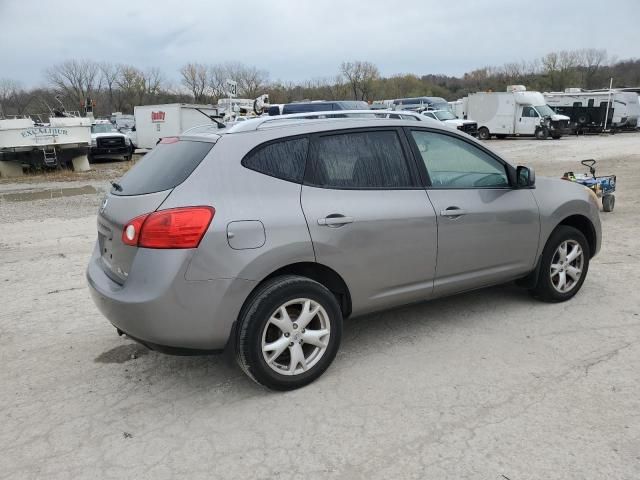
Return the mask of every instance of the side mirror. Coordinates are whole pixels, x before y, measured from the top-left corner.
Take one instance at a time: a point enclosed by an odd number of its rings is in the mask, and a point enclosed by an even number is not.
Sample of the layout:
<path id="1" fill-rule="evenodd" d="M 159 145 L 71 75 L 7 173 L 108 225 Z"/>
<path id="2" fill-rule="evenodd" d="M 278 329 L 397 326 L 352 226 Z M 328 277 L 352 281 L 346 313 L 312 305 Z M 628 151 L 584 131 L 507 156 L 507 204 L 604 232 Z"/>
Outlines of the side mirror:
<path id="1" fill-rule="evenodd" d="M 528 167 L 522 166 L 518 166 L 516 171 L 517 185 L 518 187 L 523 188 L 533 187 L 535 184 L 535 173 L 533 169 Z"/>

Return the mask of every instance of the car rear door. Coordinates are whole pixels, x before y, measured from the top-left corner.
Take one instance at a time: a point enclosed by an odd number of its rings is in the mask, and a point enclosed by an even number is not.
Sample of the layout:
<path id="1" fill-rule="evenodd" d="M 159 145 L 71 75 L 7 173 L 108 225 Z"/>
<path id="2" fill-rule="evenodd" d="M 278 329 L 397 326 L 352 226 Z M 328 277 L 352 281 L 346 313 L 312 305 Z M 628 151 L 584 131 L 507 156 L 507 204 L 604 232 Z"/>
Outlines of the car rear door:
<path id="1" fill-rule="evenodd" d="M 510 280 L 526 274 L 533 269 L 538 248 L 540 227 L 538 206 L 530 189 L 511 188 L 506 164 L 488 151 L 457 135 L 439 131 L 412 129 L 409 136 L 416 156 L 422 160 L 429 185 L 427 191 L 438 217 L 438 251 L 437 268 L 433 295 L 440 296 Z"/>
<path id="2" fill-rule="evenodd" d="M 419 182 L 415 162 L 410 161 L 408 143 L 401 129 L 383 128 L 322 133 L 313 137 L 301 197 L 301 202 L 312 239 L 317 261 L 331 268 L 341 275 L 350 289 L 353 311 L 358 313 L 426 298 L 432 294 L 437 248 L 437 228 L 434 210 Z"/>

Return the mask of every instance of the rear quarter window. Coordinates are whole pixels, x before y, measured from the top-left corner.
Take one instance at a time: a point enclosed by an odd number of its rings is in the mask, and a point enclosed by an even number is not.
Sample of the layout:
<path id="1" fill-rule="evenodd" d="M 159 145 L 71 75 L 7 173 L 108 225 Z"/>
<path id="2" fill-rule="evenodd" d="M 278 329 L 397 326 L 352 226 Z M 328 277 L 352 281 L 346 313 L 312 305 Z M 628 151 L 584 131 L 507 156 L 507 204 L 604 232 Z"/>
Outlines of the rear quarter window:
<path id="1" fill-rule="evenodd" d="M 160 143 L 148 153 L 126 174 L 118 182 L 122 189 L 121 191 L 112 190 L 112 194 L 126 196 L 149 194 L 174 188 L 186 180 L 214 146 L 213 142 L 184 141 L 171 139 Z"/>
<path id="2" fill-rule="evenodd" d="M 309 142 L 308 138 L 304 137 L 278 141 L 260 146 L 250 152 L 241 162 L 244 167 L 266 175 L 284 180 L 301 183 L 303 178 Z"/>

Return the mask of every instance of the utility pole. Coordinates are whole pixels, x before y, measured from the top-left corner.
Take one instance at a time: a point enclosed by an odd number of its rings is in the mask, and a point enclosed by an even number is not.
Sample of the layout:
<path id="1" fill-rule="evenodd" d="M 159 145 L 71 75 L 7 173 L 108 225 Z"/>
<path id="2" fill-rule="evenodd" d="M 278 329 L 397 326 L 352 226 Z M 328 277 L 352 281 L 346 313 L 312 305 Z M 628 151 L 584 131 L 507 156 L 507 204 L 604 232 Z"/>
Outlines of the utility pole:
<path id="1" fill-rule="evenodd" d="M 605 120 L 603 130 L 603 132 L 607 131 L 607 127 L 609 110 L 611 105 L 611 101 L 612 85 L 613 78 L 611 76 L 610 83 L 610 84 L 608 96 L 607 108 L 605 116 Z"/>

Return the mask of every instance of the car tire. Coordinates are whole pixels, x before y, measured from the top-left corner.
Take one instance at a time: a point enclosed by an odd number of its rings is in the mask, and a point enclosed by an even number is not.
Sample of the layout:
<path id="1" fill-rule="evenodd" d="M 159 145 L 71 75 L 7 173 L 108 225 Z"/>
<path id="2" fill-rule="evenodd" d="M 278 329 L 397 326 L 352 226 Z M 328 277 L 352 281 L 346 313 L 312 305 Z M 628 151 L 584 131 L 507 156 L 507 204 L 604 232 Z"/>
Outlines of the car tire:
<path id="1" fill-rule="evenodd" d="M 602 201 L 603 211 L 606 212 L 611 212 L 614 210 L 615 202 L 615 195 L 611 194 L 607 194 L 602 197 Z"/>
<path id="2" fill-rule="evenodd" d="M 561 138 L 563 136 L 560 134 L 552 134 L 552 139 L 557 140 Z"/>
<path id="3" fill-rule="evenodd" d="M 576 228 L 564 225 L 560 225 L 553 231 L 546 244 L 541 257 L 537 281 L 536 285 L 531 291 L 534 297 L 546 302 L 562 302 L 570 299 L 579 291 L 586 277 L 588 271 L 590 255 L 590 247 L 584 235 Z M 575 259 L 571 259 L 575 247 L 579 248 Z M 563 258 L 563 244 L 565 258 Z"/>
<path id="4" fill-rule="evenodd" d="M 478 131 L 478 139 L 483 140 L 489 140 L 491 137 L 491 135 L 487 127 L 481 127 Z"/>
<path id="5" fill-rule="evenodd" d="M 339 348 L 342 332 L 342 313 L 335 296 L 323 285 L 306 277 L 287 275 L 273 278 L 265 282 L 248 298 L 239 315 L 237 331 L 236 358 L 240 368 L 254 381 L 272 390 L 294 390 L 315 381 L 331 364 Z"/>

